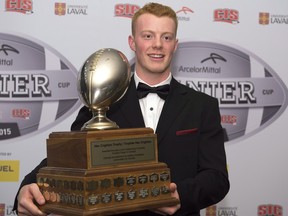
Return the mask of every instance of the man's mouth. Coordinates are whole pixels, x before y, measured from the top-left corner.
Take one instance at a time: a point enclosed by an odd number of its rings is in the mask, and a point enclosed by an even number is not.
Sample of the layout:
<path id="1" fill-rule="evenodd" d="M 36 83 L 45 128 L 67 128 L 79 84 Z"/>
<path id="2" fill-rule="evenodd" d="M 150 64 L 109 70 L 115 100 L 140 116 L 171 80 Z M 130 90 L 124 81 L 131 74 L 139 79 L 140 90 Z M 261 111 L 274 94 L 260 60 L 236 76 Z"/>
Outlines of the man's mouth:
<path id="1" fill-rule="evenodd" d="M 149 57 L 158 59 L 163 58 L 164 58 L 164 55 L 160 54 L 148 54 Z"/>

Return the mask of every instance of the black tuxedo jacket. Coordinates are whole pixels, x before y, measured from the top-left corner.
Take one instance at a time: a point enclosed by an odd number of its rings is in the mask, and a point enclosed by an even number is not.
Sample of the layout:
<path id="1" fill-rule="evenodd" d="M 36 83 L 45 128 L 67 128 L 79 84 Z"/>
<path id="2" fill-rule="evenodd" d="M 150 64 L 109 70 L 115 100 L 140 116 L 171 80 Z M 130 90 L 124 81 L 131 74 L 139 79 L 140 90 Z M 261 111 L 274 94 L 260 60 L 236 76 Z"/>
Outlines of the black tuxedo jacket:
<path id="1" fill-rule="evenodd" d="M 166 100 L 160 117 L 156 131 L 158 142 L 158 160 L 167 164 L 171 171 L 171 181 L 176 183 L 178 192 L 180 196 L 181 208 L 175 215 L 199 215 L 200 209 L 207 207 L 216 203 L 223 199 L 228 192 L 229 188 L 229 183 L 227 171 L 226 158 L 224 146 L 223 130 L 220 123 L 220 114 L 217 99 L 192 89 L 179 83 L 173 77 L 169 94 Z M 112 105 L 107 113 L 107 117 L 116 122 L 120 128 L 138 128 L 145 127 L 138 99 L 136 93 L 136 87 L 133 77 L 126 93 L 119 101 Z M 76 119 L 72 125 L 70 130 L 80 130 L 84 123 L 91 119 L 92 115 L 88 108 L 82 107 Z M 22 185 L 36 181 L 36 174 L 39 168 L 46 165 L 45 159 L 38 167 L 24 178 Z M 124 215 L 155 215 L 149 211 L 140 211 Z"/>

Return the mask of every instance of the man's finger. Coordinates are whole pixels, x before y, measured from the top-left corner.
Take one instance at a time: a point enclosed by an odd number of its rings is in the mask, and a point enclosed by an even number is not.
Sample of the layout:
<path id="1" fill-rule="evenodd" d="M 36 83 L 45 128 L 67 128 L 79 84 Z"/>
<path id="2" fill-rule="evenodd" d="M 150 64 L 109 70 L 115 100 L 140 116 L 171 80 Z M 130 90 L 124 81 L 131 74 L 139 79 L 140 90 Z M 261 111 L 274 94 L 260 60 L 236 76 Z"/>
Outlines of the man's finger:
<path id="1" fill-rule="evenodd" d="M 32 196 L 36 202 L 37 204 L 41 205 L 45 204 L 45 199 L 41 192 L 40 192 L 39 188 L 37 184 L 33 183 L 33 185 L 32 183 L 30 188 L 29 186 L 29 191 L 32 195 Z"/>
<path id="2" fill-rule="evenodd" d="M 47 215 L 44 213 L 39 209 L 37 205 L 43 205 L 45 202 L 45 200 L 38 187 L 37 184 L 33 183 L 34 184 L 27 185 L 22 187 L 19 193 L 18 198 L 18 211 L 19 215 L 37 215 L 42 216 Z M 36 206 L 34 202 L 38 203 L 37 204 Z"/>

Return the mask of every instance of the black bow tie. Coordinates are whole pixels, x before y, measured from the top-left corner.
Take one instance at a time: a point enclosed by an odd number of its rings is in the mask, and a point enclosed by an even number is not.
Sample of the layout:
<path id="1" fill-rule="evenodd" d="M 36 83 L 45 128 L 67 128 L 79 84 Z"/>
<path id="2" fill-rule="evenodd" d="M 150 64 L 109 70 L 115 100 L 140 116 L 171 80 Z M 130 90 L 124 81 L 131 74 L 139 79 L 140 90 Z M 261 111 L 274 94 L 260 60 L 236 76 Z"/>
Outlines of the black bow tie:
<path id="1" fill-rule="evenodd" d="M 157 93 L 159 97 L 165 100 L 168 95 L 170 87 L 170 85 L 168 84 L 160 86 L 155 87 L 151 87 L 143 83 L 139 82 L 137 89 L 137 94 L 139 99 L 146 97 L 149 93 Z"/>

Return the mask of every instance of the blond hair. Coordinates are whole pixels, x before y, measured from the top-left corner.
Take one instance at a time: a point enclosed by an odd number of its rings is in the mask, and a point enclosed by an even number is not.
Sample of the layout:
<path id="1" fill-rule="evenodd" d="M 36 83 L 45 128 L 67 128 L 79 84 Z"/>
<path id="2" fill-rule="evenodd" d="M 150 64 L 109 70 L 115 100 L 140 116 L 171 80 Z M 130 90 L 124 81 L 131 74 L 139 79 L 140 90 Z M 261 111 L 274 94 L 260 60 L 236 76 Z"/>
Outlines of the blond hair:
<path id="1" fill-rule="evenodd" d="M 175 34 L 176 36 L 178 25 L 178 20 L 176 14 L 174 10 L 168 6 L 157 3 L 149 3 L 145 5 L 136 12 L 132 18 L 132 35 L 136 34 L 135 33 L 135 25 L 136 21 L 141 15 L 146 14 L 150 14 L 154 15 L 158 17 L 168 17 L 172 19 L 175 23 L 176 28 L 175 29 Z"/>

